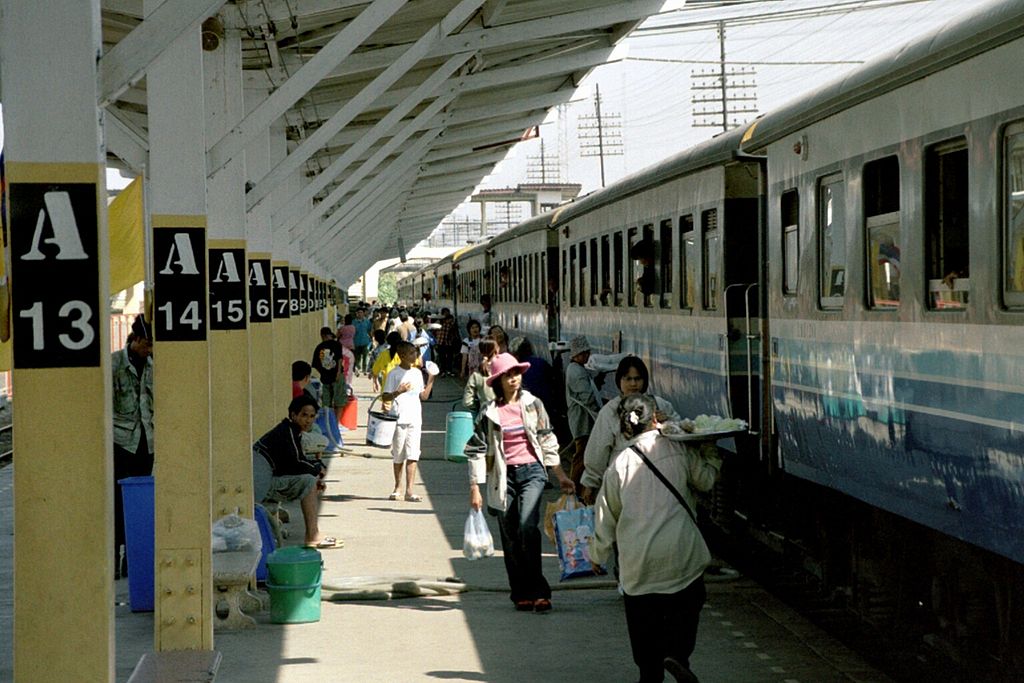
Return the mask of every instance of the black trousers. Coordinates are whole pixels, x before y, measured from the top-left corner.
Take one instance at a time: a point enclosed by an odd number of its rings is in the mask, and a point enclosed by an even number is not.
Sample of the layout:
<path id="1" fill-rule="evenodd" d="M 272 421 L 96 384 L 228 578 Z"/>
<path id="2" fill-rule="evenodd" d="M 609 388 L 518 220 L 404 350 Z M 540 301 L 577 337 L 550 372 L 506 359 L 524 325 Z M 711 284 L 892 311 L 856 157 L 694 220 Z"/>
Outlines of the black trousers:
<path id="1" fill-rule="evenodd" d="M 640 683 L 657 683 L 664 680 L 664 659 L 670 656 L 686 666 L 695 646 L 699 615 L 706 598 L 706 590 L 701 577 L 682 590 L 671 594 L 624 595 L 624 602 L 627 625 L 634 661 L 640 669 Z"/>
<path id="2" fill-rule="evenodd" d="M 154 455 L 148 452 L 148 446 L 144 437 L 140 442 L 138 452 L 133 453 L 116 445 L 114 447 L 114 497 L 115 533 L 114 556 L 115 575 L 122 576 L 127 571 L 119 563 L 120 559 L 119 550 L 121 545 L 125 543 L 125 526 L 122 494 L 121 487 L 117 482 L 121 479 L 138 476 L 148 476 L 152 474 Z"/>
<path id="3" fill-rule="evenodd" d="M 540 517 L 540 507 L 547 475 L 545 467 L 538 462 L 525 465 L 508 467 L 507 494 L 509 498 L 508 510 L 497 515 L 505 565 L 510 585 L 510 599 L 514 602 L 526 600 L 551 599 L 551 590 L 542 571 Z"/>

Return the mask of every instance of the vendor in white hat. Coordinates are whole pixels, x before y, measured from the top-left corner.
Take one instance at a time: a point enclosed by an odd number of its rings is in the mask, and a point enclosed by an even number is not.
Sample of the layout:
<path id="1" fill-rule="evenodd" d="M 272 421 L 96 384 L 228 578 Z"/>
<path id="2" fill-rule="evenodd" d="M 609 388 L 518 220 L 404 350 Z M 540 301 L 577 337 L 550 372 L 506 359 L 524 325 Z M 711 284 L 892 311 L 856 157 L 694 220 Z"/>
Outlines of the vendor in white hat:
<path id="1" fill-rule="evenodd" d="M 494 390 L 495 400 L 486 407 L 484 421 L 487 425 L 487 455 L 469 453 L 470 506 L 479 511 L 485 502 L 479 486 L 486 484 L 488 509 L 498 517 L 501 540 L 510 587 L 510 597 L 516 610 L 543 612 L 551 610 L 551 589 L 542 572 L 541 554 L 540 507 L 549 466 L 565 492 L 571 492 L 576 488 L 560 467 L 559 448 L 546 409 L 540 400 L 522 388 L 522 373 L 531 366 L 506 352 L 493 357 L 486 382 Z"/>
<path id="2" fill-rule="evenodd" d="M 568 409 L 568 421 L 575 448 L 569 475 L 578 488 L 584 469 L 584 454 L 587 442 L 597 415 L 601 408 L 601 401 L 592 376 L 585 366 L 591 355 L 591 349 L 588 339 L 582 335 L 571 338 L 569 352 L 570 360 L 565 373 L 566 404 Z"/>

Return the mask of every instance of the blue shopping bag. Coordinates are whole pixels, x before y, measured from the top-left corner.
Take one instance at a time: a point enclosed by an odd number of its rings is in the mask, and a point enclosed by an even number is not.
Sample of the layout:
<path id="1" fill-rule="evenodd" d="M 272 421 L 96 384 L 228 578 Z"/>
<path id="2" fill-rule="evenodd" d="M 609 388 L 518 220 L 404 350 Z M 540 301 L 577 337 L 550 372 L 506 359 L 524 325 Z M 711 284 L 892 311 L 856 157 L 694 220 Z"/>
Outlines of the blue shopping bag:
<path id="1" fill-rule="evenodd" d="M 555 538 L 561 573 L 561 580 L 604 573 L 603 568 L 591 560 L 589 550 L 594 534 L 594 510 L 592 506 L 561 510 L 554 515 Z"/>

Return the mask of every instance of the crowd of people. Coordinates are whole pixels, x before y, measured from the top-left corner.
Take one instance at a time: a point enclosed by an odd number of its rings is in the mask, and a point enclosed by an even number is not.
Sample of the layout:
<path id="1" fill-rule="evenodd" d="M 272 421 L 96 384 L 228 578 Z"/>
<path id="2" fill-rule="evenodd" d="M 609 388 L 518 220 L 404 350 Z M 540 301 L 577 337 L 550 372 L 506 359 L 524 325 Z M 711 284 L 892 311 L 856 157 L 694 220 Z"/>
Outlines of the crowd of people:
<path id="1" fill-rule="evenodd" d="M 649 393 L 650 372 L 641 358 L 627 355 L 619 362 L 613 379 L 619 394 L 607 401 L 599 387 L 604 377 L 587 364 L 592 350 L 585 336 L 571 338 L 562 371 L 537 355 L 528 339 L 510 338 L 500 326 L 490 324 L 489 301 L 483 320 L 468 320 L 463 337 L 448 308 L 434 318 L 417 311 L 356 308 L 335 331 L 325 326 L 309 362 L 299 359 L 292 364 L 293 396 L 287 416 L 253 443 L 254 498 L 258 504 L 298 500 L 304 519 L 304 545 L 321 549 L 343 547 L 343 540 L 322 534 L 317 523 L 318 496 L 326 490 L 322 454 L 330 439 L 317 434 L 320 425 L 336 428 L 352 394 L 353 377 L 367 376 L 385 411 L 396 420 L 391 452 L 395 484 L 388 499 L 421 503 L 414 489 L 421 452 L 422 407 L 439 375 L 464 382 L 462 406 L 475 415 L 476 447 L 467 449 L 470 508 L 487 510 L 497 521 L 513 609 L 541 613 L 552 611 L 551 589 L 543 573 L 541 558 L 541 502 L 548 483 L 594 507 L 595 529 L 590 551 L 593 561 L 616 569 L 634 658 L 642 682 L 663 680 L 666 671 L 677 680 L 696 681 L 689 667 L 705 592 L 702 575 L 711 558 L 696 521 L 694 491 L 710 490 L 722 465 L 713 443 L 697 447 L 661 436 L 660 425 L 680 418 L 669 401 Z M 126 347 L 113 355 L 115 471 L 117 478 L 152 472 L 152 334 L 141 316 L 134 325 Z M 117 542 L 123 542 L 123 512 L 117 508 Z M 115 552 L 118 574 L 126 572 L 122 558 Z"/>

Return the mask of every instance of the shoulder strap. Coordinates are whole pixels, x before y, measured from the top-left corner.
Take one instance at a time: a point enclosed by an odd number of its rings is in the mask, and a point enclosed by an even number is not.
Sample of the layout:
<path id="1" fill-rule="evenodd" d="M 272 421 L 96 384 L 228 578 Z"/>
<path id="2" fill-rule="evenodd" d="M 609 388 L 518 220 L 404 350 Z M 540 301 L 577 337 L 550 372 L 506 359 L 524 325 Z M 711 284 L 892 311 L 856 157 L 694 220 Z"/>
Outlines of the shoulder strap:
<path id="1" fill-rule="evenodd" d="M 696 524 L 697 522 L 695 513 L 685 499 L 680 493 L 640 449 L 635 444 L 630 447 L 641 457 L 645 464 L 652 472 L 669 490 L 673 494 Z"/>

